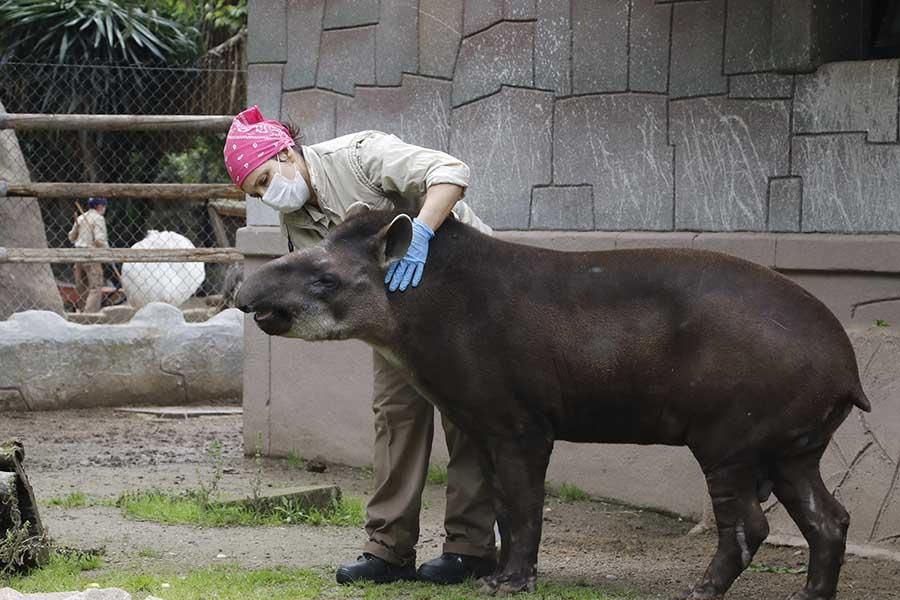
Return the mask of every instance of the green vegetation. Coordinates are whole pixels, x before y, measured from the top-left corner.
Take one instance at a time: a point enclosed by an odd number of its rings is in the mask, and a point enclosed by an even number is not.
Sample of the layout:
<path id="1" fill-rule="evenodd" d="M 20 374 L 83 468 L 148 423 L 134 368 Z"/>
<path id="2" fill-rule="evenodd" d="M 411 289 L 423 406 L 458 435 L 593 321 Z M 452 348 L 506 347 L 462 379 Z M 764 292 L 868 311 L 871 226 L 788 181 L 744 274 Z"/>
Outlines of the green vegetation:
<path id="1" fill-rule="evenodd" d="M 305 461 L 299 454 L 294 451 L 290 451 L 287 457 L 286 456 L 286 461 L 289 467 L 296 470 L 304 470 L 306 465 Z"/>
<path id="2" fill-rule="evenodd" d="M 555 495 L 561 500 L 565 502 L 572 502 L 589 501 L 590 497 L 587 493 L 574 484 L 568 483 L 562 483 L 559 488 L 555 491 Z"/>
<path id="3" fill-rule="evenodd" d="M 807 572 L 806 566 L 790 567 L 775 565 L 771 565 L 753 562 L 747 569 L 754 572 L 762 572 L 780 574 L 802 574 Z"/>
<path id="4" fill-rule="evenodd" d="M 364 507 L 361 498 L 344 498 L 325 511 L 314 508 L 304 509 L 291 499 L 285 499 L 269 511 L 258 510 L 249 506 L 226 504 L 213 500 L 203 492 L 193 490 L 177 494 L 156 490 L 144 490 L 125 493 L 118 499 L 117 504 L 127 518 L 171 524 L 186 524 L 209 527 L 234 526 L 258 526 L 292 524 L 301 523 L 315 525 L 360 526 L 364 521 Z"/>
<path id="5" fill-rule="evenodd" d="M 881 319 L 876 319 L 874 323 L 876 327 L 890 327 L 890 323 L 888 321 Z"/>
<path id="6" fill-rule="evenodd" d="M 50 506 L 66 508 L 66 509 L 81 508 L 96 505 L 97 503 L 96 499 L 90 497 L 82 491 L 75 491 L 65 496 L 49 498 L 46 503 Z"/>
<path id="7" fill-rule="evenodd" d="M 440 485 L 446 485 L 448 478 L 447 466 L 443 465 L 429 465 L 427 476 L 427 481 L 429 484 Z"/>
<path id="8" fill-rule="evenodd" d="M 319 598 L 381 600 L 481 600 L 485 597 L 478 592 L 476 582 L 453 586 L 437 586 L 420 583 L 401 583 L 385 585 L 365 585 L 341 586 L 335 583 L 330 569 L 275 569 L 245 570 L 235 566 L 217 566 L 185 572 L 154 572 L 145 568 L 138 571 L 100 570 L 101 562 L 96 556 L 57 553 L 52 556 L 49 565 L 26 576 L 15 577 L 7 582 L 0 582 L 24 593 L 81 590 L 92 584 L 125 589 L 138 597 L 150 593 L 171 600 L 197 600 L 214 598 L 218 600 L 295 600 Z M 524 600 L 620 600 L 637 599 L 636 595 L 608 595 L 595 588 L 577 584 L 562 585 L 550 582 L 540 582 L 536 593 L 520 596 Z"/>

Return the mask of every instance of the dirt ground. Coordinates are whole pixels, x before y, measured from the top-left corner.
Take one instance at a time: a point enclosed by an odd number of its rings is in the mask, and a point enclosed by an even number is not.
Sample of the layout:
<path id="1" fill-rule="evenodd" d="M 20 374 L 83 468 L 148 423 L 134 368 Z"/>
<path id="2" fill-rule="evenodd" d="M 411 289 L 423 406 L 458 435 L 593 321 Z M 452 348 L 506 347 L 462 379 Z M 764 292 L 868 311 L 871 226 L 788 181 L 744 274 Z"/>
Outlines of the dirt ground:
<path id="1" fill-rule="evenodd" d="M 39 499 L 45 500 L 77 491 L 101 498 L 115 498 L 121 491 L 152 488 L 182 489 L 210 479 L 211 468 L 205 450 L 215 440 L 222 442 L 225 473 L 222 486 L 225 491 L 248 494 L 256 471 L 254 460 L 242 457 L 240 416 L 163 419 L 117 413 L 109 409 L 36 413 L 5 413 L 0 424 L 0 439 L 16 437 L 26 446 L 26 466 Z M 696 581 L 714 550 L 714 535 L 686 536 L 692 523 L 646 511 L 600 502 L 563 503 L 550 498 L 545 509 L 545 526 L 539 562 L 540 577 L 565 582 L 585 582 L 607 591 L 635 591 L 645 598 L 667 598 Z M 41 512 L 53 538 L 60 544 L 84 549 L 105 547 L 107 565 L 137 567 L 148 571 L 230 562 L 246 566 L 334 567 L 357 556 L 364 541 L 363 529 L 303 526 L 205 529 L 124 520 L 117 509 L 102 507 L 67 509 L 43 506 Z M 843 600 L 900 599 L 900 563 L 848 556 L 843 570 L 838 597 Z M 264 460 L 263 481 L 266 486 L 337 483 L 346 494 L 364 496 L 372 492 L 368 471 L 329 464 L 326 473 L 315 474 L 293 468 L 283 460 Z M 748 571 L 735 583 L 729 599 L 769 600 L 785 598 L 802 587 L 806 575 Z M 418 556 L 425 561 L 439 554 L 442 541 L 443 487 L 431 484 L 426 489 Z M 806 550 L 763 546 L 754 563 L 766 567 L 795 567 L 806 563 Z"/>

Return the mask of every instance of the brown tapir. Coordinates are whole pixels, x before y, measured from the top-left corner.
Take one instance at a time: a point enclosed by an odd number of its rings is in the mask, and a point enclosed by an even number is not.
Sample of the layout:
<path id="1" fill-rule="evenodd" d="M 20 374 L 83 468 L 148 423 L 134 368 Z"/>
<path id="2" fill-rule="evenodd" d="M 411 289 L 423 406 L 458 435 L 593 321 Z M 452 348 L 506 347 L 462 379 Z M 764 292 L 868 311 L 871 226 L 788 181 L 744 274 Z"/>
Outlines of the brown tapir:
<path id="1" fill-rule="evenodd" d="M 512 592 L 534 588 L 541 530 L 545 475 L 554 441 L 688 445 L 705 473 L 718 528 L 718 548 L 701 581 L 685 597 L 695 599 L 720 598 L 749 563 L 769 531 L 760 503 L 773 490 L 810 544 L 807 586 L 793 597 L 804 600 L 831 600 L 835 595 L 850 516 L 823 485 L 818 462 L 835 431 L 854 406 L 869 412 L 851 345 L 838 320 L 820 301 L 782 275 L 756 264 L 710 251 L 656 249 L 566 253 L 503 242 L 450 219 L 436 232 L 421 285 L 404 293 L 388 293 L 383 282 L 387 263 L 404 255 L 411 238 L 411 221 L 406 215 L 360 209 L 317 246 L 273 260 L 247 278 L 236 299 L 265 333 L 311 340 L 362 339 L 405 370 L 421 393 L 480 446 L 486 476 L 493 484 L 502 545 L 498 570 L 484 581 L 488 592 Z"/>

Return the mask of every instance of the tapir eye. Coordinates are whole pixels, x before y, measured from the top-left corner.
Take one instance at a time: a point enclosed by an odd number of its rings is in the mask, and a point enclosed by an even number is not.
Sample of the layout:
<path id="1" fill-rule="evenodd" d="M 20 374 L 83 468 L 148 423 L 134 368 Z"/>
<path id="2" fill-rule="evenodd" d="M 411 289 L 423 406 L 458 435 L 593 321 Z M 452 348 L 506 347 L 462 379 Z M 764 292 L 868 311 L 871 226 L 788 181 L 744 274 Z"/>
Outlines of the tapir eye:
<path id="1" fill-rule="evenodd" d="M 333 289 L 337 287 L 338 283 L 337 278 L 333 275 L 329 273 L 325 273 L 320 276 L 315 280 L 314 285 L 322 288 L 329 289 Z"/>

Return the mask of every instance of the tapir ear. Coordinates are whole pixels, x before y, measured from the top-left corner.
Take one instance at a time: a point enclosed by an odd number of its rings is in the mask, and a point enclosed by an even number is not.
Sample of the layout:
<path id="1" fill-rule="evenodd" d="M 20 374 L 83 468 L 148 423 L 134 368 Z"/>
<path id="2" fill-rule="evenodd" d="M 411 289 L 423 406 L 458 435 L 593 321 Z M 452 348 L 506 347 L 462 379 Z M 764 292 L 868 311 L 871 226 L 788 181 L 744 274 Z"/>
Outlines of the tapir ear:
<path id="1" fill-rule="evenodd" d="M 362 214 L 368 213 L 372 208 L 370 205 L 362 201 L 358 201 L 351 204 L 348 208 L 343 219 L 348 220 L 358 216 Z"/>
<path id="2" fill-rule="evenodd" d="M 405 256 L 412 240 L 412 219 L 407 215 L 401 214 L 393 219 L 391 223 L 378 232 L 377 237 L 377 245 L 379 256 L 383 267 L 394 260 L 399 259 Z"/>

